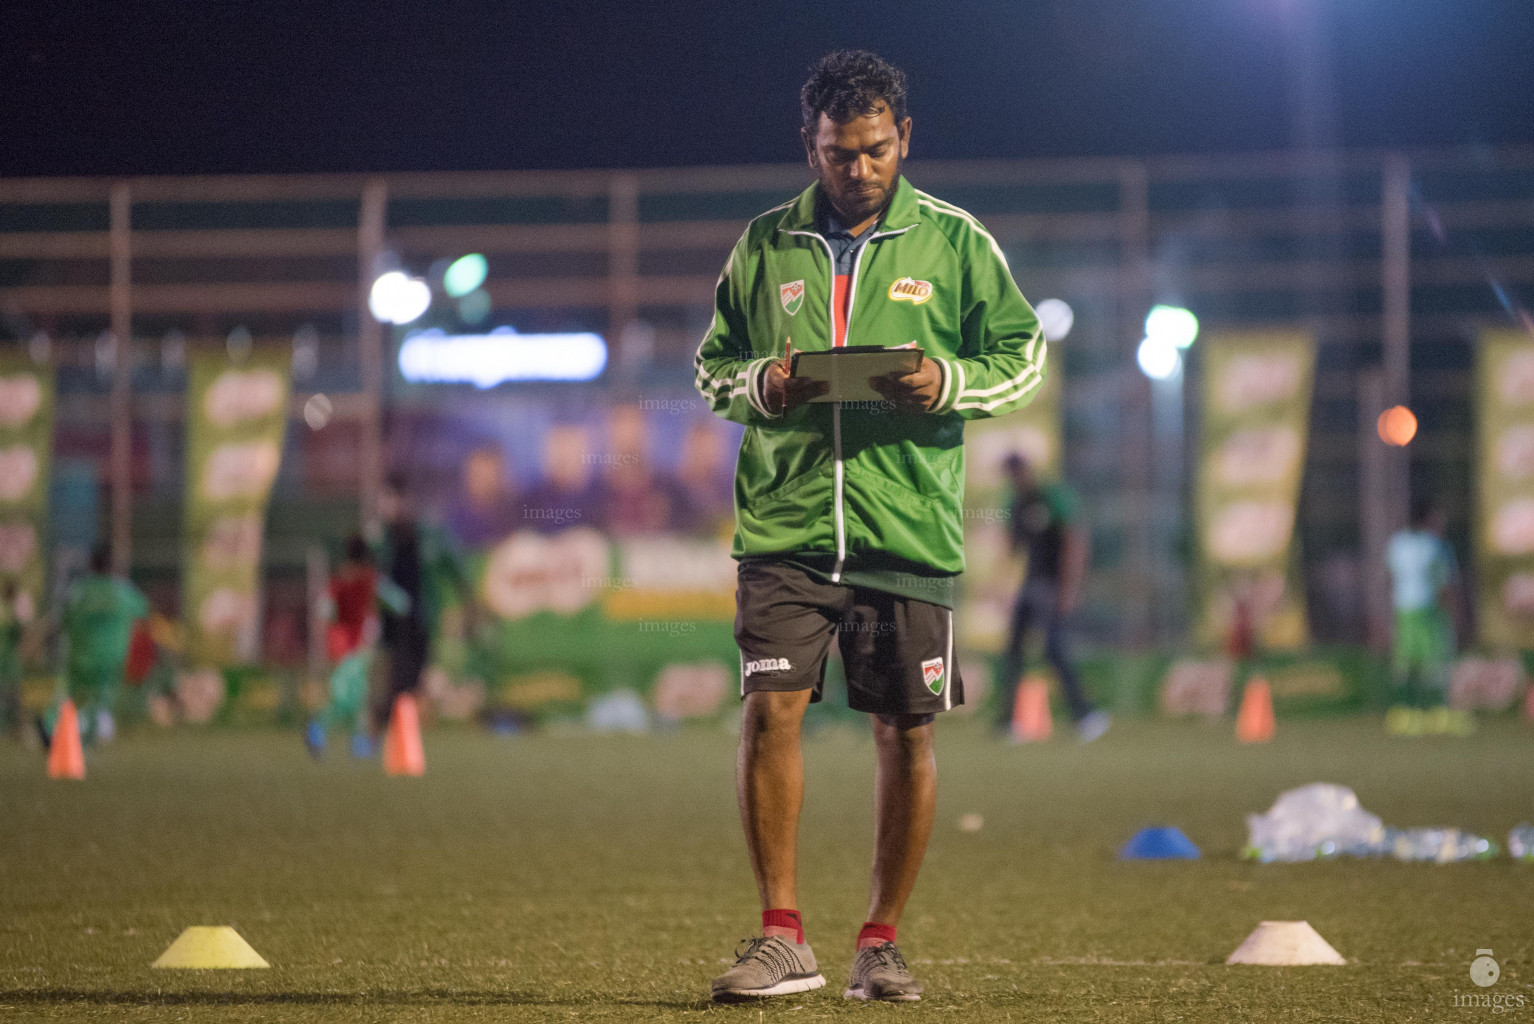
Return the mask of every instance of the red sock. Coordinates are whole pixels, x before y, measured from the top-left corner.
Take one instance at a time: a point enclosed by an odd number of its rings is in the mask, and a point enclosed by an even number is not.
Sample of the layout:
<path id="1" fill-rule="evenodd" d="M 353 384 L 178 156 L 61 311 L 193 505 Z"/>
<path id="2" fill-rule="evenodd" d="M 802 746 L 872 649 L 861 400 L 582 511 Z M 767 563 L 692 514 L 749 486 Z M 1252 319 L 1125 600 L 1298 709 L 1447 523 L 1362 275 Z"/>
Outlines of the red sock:
<path id="1" fill-rule="evenodd" d="M 879 945 L 885 942 L 895 942 L 897 927 L 873 922 L 865 922 L 860 930 L 857 941 L 857 948 L 860 949 Z"/>
<path id="2" fill-rule="evenodd" d="M 795 942 L 802 945 L 805 941 L 805 934 L 800 913 L 796 910 L 790 909 L 769 909 L 762 912 L 762 925 L 764 929 L 774 927 L 794 929 L 797 934 Z"/>

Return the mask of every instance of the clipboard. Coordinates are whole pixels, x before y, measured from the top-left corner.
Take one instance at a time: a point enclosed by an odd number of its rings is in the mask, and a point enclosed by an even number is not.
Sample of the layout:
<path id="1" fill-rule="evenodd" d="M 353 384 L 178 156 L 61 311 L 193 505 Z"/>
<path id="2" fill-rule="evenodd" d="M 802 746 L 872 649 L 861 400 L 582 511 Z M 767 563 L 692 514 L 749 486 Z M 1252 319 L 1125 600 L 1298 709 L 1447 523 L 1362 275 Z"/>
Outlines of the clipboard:
<path id="1" fill-rule="evenodd" d="M 794 352 L 790 377 L 821 381 L 828 385 L 827 393 L 809 399 L 809 403 L 852 402 L 882 402 L 887 399 L 869 385 L 869 379 L 894 374 L 910 374 L 920 369 L 925 351 L 918 347 L 889 348 L 869 345 L 865 346 L 848 346 L 820 351 Z"/>

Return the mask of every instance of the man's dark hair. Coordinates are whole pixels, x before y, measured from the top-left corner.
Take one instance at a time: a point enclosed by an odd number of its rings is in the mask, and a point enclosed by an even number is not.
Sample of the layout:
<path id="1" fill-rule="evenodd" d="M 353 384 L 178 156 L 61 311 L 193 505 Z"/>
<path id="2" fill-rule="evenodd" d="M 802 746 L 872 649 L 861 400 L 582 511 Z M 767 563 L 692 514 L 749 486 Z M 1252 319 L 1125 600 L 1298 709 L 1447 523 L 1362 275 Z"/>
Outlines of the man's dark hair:
<path id="1" fill-rule="evenodd" d="M 1412 502 L 1410 515 L 1411 515 L 1410 525 L 1415 528 L 1427 528 L 1438 512 L 1436 502 L 1430 498 L 1419 497 Z"/>
<path id="2" fill-rule="evenodd" d="M 859 50 L 839 50 L 826 55 L 812 67 L 810 77 L 801 90 L 801 106 L 804 129 L 813 134 L 817 129 L 822 112 L 835 123 L 842 124 L 859 116 L 875 113 L 882 104 L 888 106 L 897 125 L 907 116 L 906 99 L 906 78 L 903 72 L 871 52 Z"/>
<path id="3" fill-rule="evenodd" d="M 111 565 L 111 550 L 106 544 L 97 544 L 90 550 L 89 565 L 91 572 L 98 574 L 105 574 L 109 572 Z"/>

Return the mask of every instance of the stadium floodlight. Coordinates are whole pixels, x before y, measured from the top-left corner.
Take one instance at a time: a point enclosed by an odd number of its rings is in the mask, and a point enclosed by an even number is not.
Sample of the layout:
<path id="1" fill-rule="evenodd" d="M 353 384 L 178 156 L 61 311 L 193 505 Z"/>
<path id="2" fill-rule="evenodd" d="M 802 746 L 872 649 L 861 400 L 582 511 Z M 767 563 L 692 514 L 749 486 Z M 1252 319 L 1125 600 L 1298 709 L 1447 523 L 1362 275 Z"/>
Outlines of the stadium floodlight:
<path id="1" fill-rule="evenodd" d="M 1074 314 L 1072 308 L 1062 299 L 1049 298 L 1041 301 L 1034 307 L 1046 340 L 1052 343 L 1062 341 L 1069 333 L 1074 323 Z"/>
<path id="2" fill-rule="evenodd" d="M 398 356 L 399 369 L 405 380 L 417 383 L 471 383 L 482 390 L 509 381 L 592 381 L 607 367 L 608 351 L 604 338 L 594 333 L 519 334 L 510 327 L 499 327 L 487 334 L 449 335 L 437 328 L 413 331 L 405 338 Z"/>
<path id="3" fill-rule="evenodd" d="M 1179 349 L 1185 349 L 1191 346 L 1198 335 L 1199 324 L 1195 315 L 1188 309 L 1163 305 L 1155 305 L 1149 312 L 1145 321 L 1145 334 L 1147 338 L 1163 338 Z"/>
<path id="4" fill-rule="evenodd" d="M 420 318 L 429 308 L 431 301 L 430 288 L 424 280 L 410 277 L 400 270 L 385 272 L 375 280 L 369 292 L 369 308 L 373 316 L 380 322 L 402 325 L 410 323 Z"/>
<path id="5" fill-rule="evenodd" d="M 1179 347 L 1164 337 L 1148 336 L 1141 341 L 1137 351 L 1137 361 L 1143 373 L 1152 380 L 1164 381 L 1174 378 L 1182 369 L 1182 356 Z"/>
<path id="6" fill-rule="evenodd" d="M 443 279 L 443 288 L 447 295 L 453 298 L 462 298 L 479 288 L 485 281 L 488 275 L 488 262 L 482 254 L 472 253 L 455 260 L 446 270 Z"/>

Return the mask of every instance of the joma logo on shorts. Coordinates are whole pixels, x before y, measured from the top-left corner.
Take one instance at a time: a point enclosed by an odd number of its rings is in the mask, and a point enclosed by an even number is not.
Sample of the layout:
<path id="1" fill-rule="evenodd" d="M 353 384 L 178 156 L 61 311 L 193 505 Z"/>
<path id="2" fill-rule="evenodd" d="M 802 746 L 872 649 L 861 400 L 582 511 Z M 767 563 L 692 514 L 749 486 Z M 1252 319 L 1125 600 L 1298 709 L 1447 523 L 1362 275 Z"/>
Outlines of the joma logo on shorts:
<path id="1" fill-rule="evenodd" d="M 792 668 L 787 658 L 767 658 L 745 662 L 744 673 L 748 676 L 760 672 L 787 671 Z"/>

